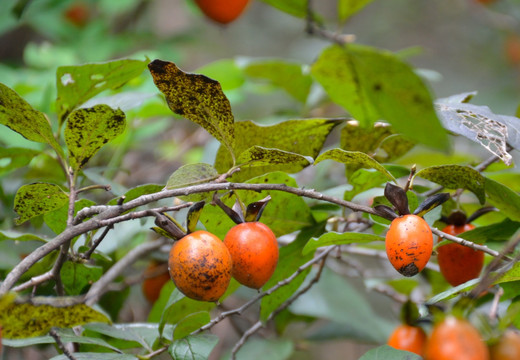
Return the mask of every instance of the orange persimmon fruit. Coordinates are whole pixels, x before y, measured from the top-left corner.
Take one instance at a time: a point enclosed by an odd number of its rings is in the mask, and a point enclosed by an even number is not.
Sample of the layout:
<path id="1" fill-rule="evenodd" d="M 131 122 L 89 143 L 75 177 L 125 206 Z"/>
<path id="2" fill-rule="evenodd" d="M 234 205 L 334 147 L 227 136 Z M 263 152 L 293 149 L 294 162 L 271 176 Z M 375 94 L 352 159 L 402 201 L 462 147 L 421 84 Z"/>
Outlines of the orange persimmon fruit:
<path id="1" fill-rule="evenodd" d="M 242 14 L 249 2 L 249 0 L 194 0 L 197 5 L 206 16 L 214 21 L 222 24 L 226 24 L 230 23 L 238 18 Z"/>
<path id="2" fill-rule="evenodd" d="M 422 356 L 427 338 L 425 331 L 421 327 L 405 324 L 399 324 L 393 331 L 387 341 L 388 345 L 396 349 L 412 352 Z"/>
<path id="3" fill-rule="evenodd" d="M 160 263 L 156 261 L 152 261 L 145 270 L 144 275 L 145 278 L 142 284 L 142 291 L 145 297 L 149 303 L 153 304 L 159 297 L 162 287 L 170 280 L 170 276 L 166 264 Z"/>
<path id="4" fill-rule="evenodd" d="M 170 275 L 175 285 L 182 293 L 188 297 L 196 300 L 213 302 L 218 300 L 226 291 L 231 279 L 232 261 L 229 251 L 222 241 L 212 233 L 202 230 L 198 230 L 183 237 L 179 240 L 175 242 L 170 251 L 168 262 Z"/>
<path id="5" fill-rule="evenodd" d="M 416 215 L 410 214 L 395 218 L 391 223 L 385 238 L 385 246 L 388 259 L 395 269 L 404 276 L 414 276 L 424 269 L 431 256 L 433 248 L 433 236 L 430 227 L 424 219 Z"/>
<path id="6" fill-rule="evenodd" d="M 498 342 L 490 347 L 490 360 L 516 360 L 520 359 L 520 333 L 512 329 L 508 329 L 503 333 Z"/>
<path id="7" fill-rule="evenodd" d="M 225 237 L 224 242 L 230 253 L 233 261 L 233 268 L 232 273 L 234 278 L 240 283 L 250 288 L 259 289 L 270 279 L 276 268 L 279 256 L 279 251 L 276 236 L 268 226 L 260 222 L 244 222 L 237 225 L 230 229 Z"/>

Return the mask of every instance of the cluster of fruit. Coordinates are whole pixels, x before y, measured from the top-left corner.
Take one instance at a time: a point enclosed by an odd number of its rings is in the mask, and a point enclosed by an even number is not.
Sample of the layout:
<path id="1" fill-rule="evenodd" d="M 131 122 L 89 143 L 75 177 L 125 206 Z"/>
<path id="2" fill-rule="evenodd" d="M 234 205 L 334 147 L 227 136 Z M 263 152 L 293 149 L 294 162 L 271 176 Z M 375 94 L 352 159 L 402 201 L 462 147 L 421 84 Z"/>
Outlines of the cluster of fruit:
<path id="1" fill-rule="evenodd" d="M 387 344 L 395 348 L 415 353 L 423 357 L 427 360 L 516 360 L 520 359 L 520 335 L 517 331 L 510 329 L 506 330 L 494 343 L 489 346 L 483 341 L 479 332 L 469 321 L 449 315 L 435 325 L 428 337 L 422 327 L 406 324 L 402 324 L 395 328 L 389 338 Z"/>
<path id="2" fill-rule="evenodd" d="M 154 302 L 158 297 L 161 288 L 170 276 L 177 289 L 190 298 L 201 301 L 218 301 L 224 294 L 228 287 L 232 276 L 241 284 L 254 289 L 260 289 L 272 276 L 278 263 L 279 251 L 276 236 L 268 226 L 258 221 L 261 213 L 269 198 L 249 205 L 245 215 L 228 207 L 217 199 L 216 201 L 231 217 L 237 224 L 228 231 L 223 241 L 213 234 L 204 230 L 193 231 L 178 237 L 170 250 L 168 262 L 169 275 L 164 273 L 149 277 L 143 283 L 143 291 L 150 302 Z M 193 218 L 187 220 L 193 222 Z"/>

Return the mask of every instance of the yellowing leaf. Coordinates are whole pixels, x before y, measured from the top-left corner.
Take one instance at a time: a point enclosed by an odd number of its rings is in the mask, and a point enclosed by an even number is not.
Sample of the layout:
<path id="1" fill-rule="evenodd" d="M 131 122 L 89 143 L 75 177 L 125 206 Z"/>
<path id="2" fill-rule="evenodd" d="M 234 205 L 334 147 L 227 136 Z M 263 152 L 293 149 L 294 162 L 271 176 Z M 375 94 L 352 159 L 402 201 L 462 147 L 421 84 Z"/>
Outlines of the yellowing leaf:
<path id="1" fill-rule="evenodd" d="M 232 153 L 234 141 L 234 119 L 229 101 L 223 92 L 219 82 L 200 74 L 187 73 L 179 69 L 174 63 L 159 60 L 155 60 L 148 65 L 153 78 L 154 82 L 159 90 L 165 95 L 168 105 L 173 112 L 186 118 L 200 125 L 207 131 L 228 148 L 228 150 Z"/>
<path id="2" fill-rule="evenodd" d="M 88 161 L 102 146 L 122 133 L 125 127 L 125 114 L 119 109 L 115 110 L 106 105 L 97 105 L 91 108 L 85 108 L 79 109 L 71 113 L 68 118 L 65 130 L 65 140 L 69 151 L 70 159 L 70 164 L 74 170 L 80 170 Z"/>
<path id="3" fill-rule="evenodd" d="M 0 322 L 2 325 L 2 336 L 9 339 L 17 339 L 33 337 L 44 335 L 53 327 L 61 327 L 68 328 L 92 322 L 101 322 L 108 323 L 109 319 L 106 316 L 83 304 L 63 307 L 57 307 L 46 305 L 19 304 L 12 302 L 6 303 L 0 301 Z"/>
<path id="4" fill-rule="evenodd" d="M 18 225 L 32 218 L 60 208 L 68 202 L 69 197 L 58 185 L 46 183 L 35 183 L 22 186 L 17 191 L 14 202 L 14 210 L 18 213 L 19 217 L 16 221 Z"/>

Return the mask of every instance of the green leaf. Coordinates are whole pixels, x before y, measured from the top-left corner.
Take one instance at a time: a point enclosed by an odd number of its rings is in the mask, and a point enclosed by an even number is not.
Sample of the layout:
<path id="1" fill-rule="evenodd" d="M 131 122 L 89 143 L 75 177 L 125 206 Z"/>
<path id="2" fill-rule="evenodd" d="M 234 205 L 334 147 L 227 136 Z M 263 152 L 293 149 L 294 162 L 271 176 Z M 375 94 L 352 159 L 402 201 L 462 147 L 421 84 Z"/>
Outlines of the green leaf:
<path id="1" fill-rule="evenodd" d="M 48 212 L 44 214 L 44 221 L 47 226 L 56 234 L 60 234 L 65 230 L 67 226 L 68 212 L 68 207 L 69 205 L 68 202 L 62 206 L 58 209 Z M 84 208 L 96 205 L 96 203 L 90 200 L 86 199 L 82 199 L 75 202 L 74 216 L 79 211 Z"/>
<path id="2" fill-rule="evenodd" d="M 340 21 L 344 21 L 359 11 L 368 4 L 374 0 L 338 0 L 338 16 Z"/>
<path id="3" fill-rule="evenodd" d="M 325 267 L 322 272 L 320 280 L 307 292 L 298 298 L 289 308 L 290 311 L 296 314 L 316 317 L 333 321 L 348 328 L 350 333 L 358 339 L 363 339 L 370 342 L 385 343 L 393 325 L 383 318 L 374 315 L 374 310 L 371 306 L 369 300 L 362 294 L 343 277 L 334 273 Z"/>
<path id="4" fill-rule="evenodd" d="M 15 196 L 14 205 L 14 209 L 20 217 L 16 219 L 16 224 L 20 224 L 32 218 L 57 209 L 68 203 L 68 195 L 62 191 L 60 187 L 56 185 L 47 183 L 36 183 L 25 185 L 19 188 Z"/>
<path id="5" fill-rule="evenodd" d="M 98 280 L 103 274 L 103 268 L 98 266 L 93 266 L 88 264 L 76 263 L 67 260 L 62 267 L 60 273 L 65 290 L 68 295 L 80 295 L 85 288 L 87 286 Z"/>
<path id="6" fill-rule="evenodd" d="M 274 286 L 279 282 L 289 277 L 298 270 L 299 267 L 312 259 L 314 253 L 309 253 L 302 255 L 301 251 L 308 239 L 323 232 L 325 227 L 325 223 L 319 223 L 304 229 L 300 232 L 294 241 L 287 245 L 280 248 L 278 265 L 274 273 L 267 283 L 264 285 L 263 289 L 269 289 Z M 301 285 L 310 271 L 310 267 L 300 273 L 295 279 L 285 286 L 279 288 L 268 296 L 262 298 L 261 302 L 260 319 L 265 322 L 269 315 L 290 298 Z"/>
<path id="7" fill-rule="evenodd" d="M 61 327 L 68 328 L 93 322 L 101 322 L 108 323 L 109 321 L 106 316 L 83 304 L 64 307 L 55 307 L 48 305 L 41 305 L 37 306 L 30 304 L 21 304 L 11 303 L 10 305 L 2 304 L 0 310 L 0 323 L 3 325 L 2 334 L 4 338 L 15 339 L 25 338 L 44 335 L 53 327 Z"/>
<path id="8" fill-rule="evenodd" d="M 341 149 L 351 151 L 357 151 L 369 154 L 375 160 L 381 163 L 386 162 L 390 162 L 400 157 L 405 154 L 414 147 L 415 142 L 406 138 L 399 134 L 397 134 L 393 128 L 387 124 L 381 123 L 376 123 L 371 127 L 362 127 L 355 121 L 348 121 L 346 125 L 342 128 L 340 138 L 340 145 Z"/>
<path id="9" fill-rule="evenodd" d="M 396 349 L 387 345 L 383 345 L 376 348 L 370 350 L 363 355 L 359 360 L 422 360 L 422 357 L 414 353 L 406 351 Z"/>
<path id="10" fill-rule="evenodd" d="M 200 74 L 193 74 L 184 72 L 177 67 L 174 63 L 157 60 L 153 60 L 148 66 L 153 78 L 154 82 L 159 90 L 165 95 L 168 105 L 173 112 L 186 118 L 196 123 L 201 126 L 219 141 L 232 153 L 235 139 L 234 128 L 234 119 L 229 101 L 223 92 L 219 82 Z"/>
<path id="11" fill-rule="evenodd" d="M 83 352 L 81 353 L 74 353 L 74 359 L 79 360 L 97 360 L 101 359 L 106 360 L 138 360 L 139 358 L 133 355 L 125 354 L 104 353 L 96 352 Z M 69 357 L 65 355 L 57 355 L 49 360 L 69 360 Z"/>
<path id="12" fill-rule="evenodd" d="M 481 281 L 478 277 L 477 279 L 473 279 L 466 282 L 455 287 L 449 289 L 430 298 L 426 303 L 426 305 L 433 305 L 439 302 L 447 300 L 453 298 L 461 293 L 469 290 L 475 286 Z"/>
<path id="13" fill-rule="evenodd" d="M 6 148 L 0 147 L 0 176 L 1 176 L 10 172 L 13 170 L 23 167 L 29 164 L 33 158 L 37 156 L 40 152 L 39 151 L 23 148 L 14 147 Z"/>
<path id="14" fill-rule="evenodd" d="M 193 185 L 201 184 L 213 181 L 220 175 L 213 166 L 205 163 L 197 163 L 195 164 L 187 164 L 182 166 L 175 171 L 169 178 L 166 185 L 166 189 L 172 189 L 181 188 Z"/>
<path id="15" fill-rule="evenodd" d="M 241 153 L 237 161 L 242 170 L 250 167 L 282 165 L 286 172 L 295 173 L 313 163 L 313 159 L 311 157 L 305 156 L 291 152 L 258 146 L 254 146 Z"/>
<path id="16" fill-rule="evenodd" d="M 49 144 L 56 152 L 60 156 L 64 157 L 63 150 L 56 140 L 54 136 L 49 122 L 43 113 L 35 109 L 15 92 L 0 82 L 0 123 L 8 127 L 21 135 L 27 139 L 32 141 Z"/>
<path id="17" fill-rule="evenodd" d="M 508 282 L 519 281 L 520 279 L 520 263 L 516 262 L 518 263 L 513 264 L 512 268 L 508 270 L 505 274 L 496 281 L 495 284 L 498 284 Z"/>
<path id="18" fill-rule="evenodd" d="M 307 0 L 287 0 L 283 1 L 275 0 L 261 0 L 261 1 L 270 5 L 282 11 L 294 16 L 302 18 L 306 17 L 308 12 L 307 9 Z"/>
<path id="19" fill-rule="evenodd" d="M 309 94 L 312 83 L 312 80 L 309 74 L 305 74 L 301 64 L 288 62 L 281 60 L 266 60 L 266 61 L 251 63 L 246 66 L 244 70 L 246 75 L 252 77 L 265 79 L 274 85 L 283 89 L 298 101 L 305 103 Z"/>
<path id="20" fill-rule="evenodd" d="M 464 232 L 464 233 L 457 235 L 462 238 L 473 242 L 479 244 L 483 244 L 489 241 L 508 241 L 513 237 L 520 227 L 520 222 L 511 221 L 510 219 L 506 219 L 501 222 L 485 226 L 480 226 L 472 230 Z"/>
<path id="21" fill-rule="evenodd" d="M 263 360 L 267 359 L 272 360 L 287 360 L 291 359 L 294 352 L 295 345 L 290 339 L 254 339 L 245 343 L 243 347 L 236 353 L 236 360 Z M 225 355 L 221 360 L 229 360 L 231 356 Z"/>
<path id="22" fill-rule="evenodd" d="M 248 204 L 259 201 L 270 195 L 271 199 L 262 214 L 261 221 L 270 227 L 276 236 L 281 236 L 314 224 L 315 222 L 309 207 L 302 198 L 296 195 L 284 192 L 276 191 L 261 191 L 261 192 L 241 190 L 237 190 L 233 192 L 238 196 L 244 204 Z M 229 229 L 236 224 L 218 206 L 206 205 L 200 219 L 208 231 L 223 239 Z M 281 172 L 275 172 L 249 180 L 245 183 L 260 184 L 283 184 L 293 187 L 297 187 L 297 183 L 293 178 L 286 174 Z M 221 199 L 227 206 L 232 207 L 236 199 L 234 194 Z"/>
<path id="23" fill-rule="evenodd" d="M 210 322 L 211 318 L 210 313 L 206 311 L 193 313 L 187 316 L 183 319 L 177 323 L 173 333 L 173 337 L 175 340 L 184 338 L 191 334 L 194 331 L 198 329 L 202 326 Z"/>
<path id="24" fill-rule="evenodd" d="M 82 168 L 97 152 L 101 147 L 121 134 L 125 128 L 125 114 L 120 110 L 115 110 L 106 105 L 97 105 L 90 108 L 84 108 L 73 111 L 68 118 L 64 134 L 69 153 L 70 163 L 71 167 L 76 171 Z"/>
<path id="25" fill-rule="evenodd" d="M 326 151 L 316 158 L 315 163 L 316 164 L 324 160 L 332 160 L 348 165 L 355 165 L 366 168 L 372 168 L 380 172 L 386 176 L 389 180 L 396 181 L 392 174 L 387 170 L 379 163 L 368 155 L 362 152 L 356 151 L 348 151 L 336 148 L 337 149 L 331 149 Z"/>
<path id="26" fill-rule="evenodd" d="M 400 279 L 395 279 L 387 281 L 386 283 L 392 287 L 392 288 L 398 292 L 407 296 L 410 296 L 413 290 L 419 285 L 419 281 L 415 279 L 405 278 L 398 278 Z"/>
<path id="27" fill-rule="evenodd" d="M 200 334 L 198 335 L 191 335 L 173 342 L 167 350 L 174 360 L 207 360 L 212 351 L 220 339 L 216 335 L 208 334 Z"/>
<path id="28" fill-rule="evenodd" d="M 29 234 L 23 233 L 25 234 L 18 233 L 13 231 L 5 230 L 4 231 L 0 231 L 0 241 L 8 240 L 19 241 L 34 241 L 45 242 L 47 241 L 38 236 L 37 235 Z"/>
<path id="29" fill-rule="evenodd" d="M 485 178 L 485 191 L 487 195 L 489 201 L 492 205 L 496 207 L 505 215 L 514 221 L 520 221 L 520 195 L 504 185 L 488 178 Z"/>
<path id="30" fill-rule="evenodd" d="M 324 50 L 317 61 L 312 67 L 311 73 L 321 84 L 334 102 L 344 107 L 364 127 L 382 119 L 390 123 L 396 131 L 411 139 L 435 149 L 448 150 L 449 146 L 448 136 L 436 114 L 431 96 L 428 89 L 421 79 L 408 64 L 401 61 L 398 56 L 386 51 L 356 44 L 349 44 L 345 47 L 334 45 Z"/>
<path id="31" fill-rule="evenodd" d="M 332 245 L 337 245 L 357 243 L 368 243 L 376 241 L 384 241 L 386 238 L 371 234 L 351 232 L 342 233 L 332 232 L 328 232 L 317 238 L 312 238 L 305 246 L 302 251 L 304 255 L 309 253 L 320 247 Z"/>
<path id="32" fill-rule="evenodd" d="M 485 201 L 485 186 L 486 180 L 478 171 L 471 168 L 472 167 L 457 165 L 442 165 L 440 166 L 434 166 L 423 169 L 417 172 L 414 177 L 420 177 L 431 181 L 450 189 L 455 189 L 464 188 L 474 193 L 482 205 Z"/>
<path id="33" fill-rule="evenodd" d="M 81 65 L 77 66 L 64 66 L 58 67 L 56 75 L 57 92 L 56 108 L 57 108 L 60 124 L 63 123 L 70 112 L 98 94 L 108 89 L 114 89 L 120 87 L 132 79 L 140 75 L 147 65 L 147 61 L 131 60 L 118 60 L 102 63 Z"/>
<path id="34" fill-rule="evenodd" d="M 142 323 L 114 324 L 111 325 L 102 323 L 91 323 L 84 326 L 84 329 L 95 332 L 117 339 L 125 340 L 125 341 L 138 343 L 147 350 L 151 351 L 154 343 L 159 337 L 158 324 Z"/>
<path id="35" fill-rule="evenodd" d="M 197 72 L 205 75 L 211 78 L 218 80 L 221 85 L 223 90 L 232 90 L 238 88 L 244 84 L 245 80 L 243 72 L 233 59 L 222 59 L 210 63 L 203 66 L 197 69 Z"/>
<path id="36" fill-rule="evenodd" d="M 348 182 L 353 188 L 344 192 L 344 199 L 350 201 L 357 195 L 365 191 L 370 190 L 388 181 L 387 175 L 373 169 L 364 169 L 362 168 L 357 170 L 348 178 Z"/>
<path id="37" fill-rule="evenodd" d="M 125 197 L 124 202 L 127 202 L 135 199 L 143 195 L 155 193 L 161 191 L 164 187 L 163 185 L 153 184 L 144 184 L 146 185 L 141 185 L 131 189 L 126 192 L 123 196 Z M 120 198 L 120 196 L 109 201 L 107 205 L 116 205 Z"/>
<path id="38" fill-rule="evenodd" d="M 254 145 L 266 148 L 277 149 L 314 158 L 319 154 L 327 137 L 334 127 L 344 122 L 340 120 L 320 119 L 311 119 L 309 120 L 289 120 L 274 125 L 266 126 L 262 126 L 250 121 L 242 121 L 235 123 L 235 138 L 234 153 L 238 155 L 248 150 Z M 235 174 L 230 178 L 234 181 L 242 181 L 274 171 L 284 171 L 289 172 L 302 170 L 301 166 L 296 167 L 290 164 L 280 165 L 273 165 L 259 166 L 252 168 L 246 168 Z M 235 165 L 229 153 L 221 146 L 218 151 L 215 162 L 215 168 L 221 173 L 225 173 Z"/>

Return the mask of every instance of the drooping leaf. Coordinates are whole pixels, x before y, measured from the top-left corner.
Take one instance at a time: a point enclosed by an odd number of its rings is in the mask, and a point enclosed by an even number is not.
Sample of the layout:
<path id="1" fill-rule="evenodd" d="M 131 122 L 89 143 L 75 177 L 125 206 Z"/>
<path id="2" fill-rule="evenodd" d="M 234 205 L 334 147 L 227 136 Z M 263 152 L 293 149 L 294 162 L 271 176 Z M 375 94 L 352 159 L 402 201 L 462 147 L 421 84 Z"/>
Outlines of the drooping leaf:
<path id="1" fill-rule="evenodd" d="M 93 322 L 108 323 L 109 321 L 105 315 L 83 304 L 64 307 L 55 307 L 48 305 L 41 305 L 37 306 L 30 304 L 21 304 L 11 303 L 7 305 L 2 304 L 0 311 L 0 322 L 3 328 L 2 333 L 3 337 L 13 339 L 25 338 L 44 335 L 53 327 L 63 327 L 68 328 Z"/>
<path id="2" fill-rule="evenodd" d="M 295 240 L 288 245 L 280 248 L 279 261 L 276 270 L 268 282 L 264 285 L 263 289 L 269 289 L 281 281 L 288 278 L 296 272 L 300 266 L 312 259 L 314 252 L 309 252 L 302 255 L 302 250 L 309 239 L 323 232 L 325 227 L 325 223 L 318 223 L 302 230 L 298 235 Z M 261 300 L 260 319 L 265 322 L 269 315 L 290 298 L 301 285 L 310 271 L 310 267 L 302 272 L 286 286 L 283 286 Z"/>
<path id="3" fill-rule="evenodd" d="M 422 357 L 414 353 L 406 351 L 396 349 L 388 345 L 383 345 L 376 348 L 370 350 L 363 355 L 359 360 L 421 360 Z"/>
<path id="4" fill-rule="evenodd" d="M 168 351 L 172 358 L 178 360 L 204 360 L 208 359 L 210 354 L 220 339 L 216 335 L 208 334 L 200 334 L 198 335 L 191 335 L 177 340 L 172 343 L 168 349 Z"/>
<path id="5" fill-rule="evenodd" d="M 283 89 L 298 101 L 305 103 L 309 94 L 312 83 L 312 80 L 309 74 L 304 73 L 303 69 L 301 64 L 288 62 L 281 60 L 265 60 L 267 61 L 256 62 L 248 64 L 244 70 L 246 75 L 255 78 L 262 78 L 267 80 L 274 85 Z"/>
<path id="6" fill-rule="evenodd" d="M 4 162 L 0 164 L 0 176 L 1 176 L 10 172 L 13 170 L 23 167 L 29 164 L 32 159 L 39 154 L 39 151 L 24 148 L 20 148 L 16 147 L 6 148 L 0 147 L 0 160 L 4 159 Z"/>
<path id="7" fill-rule="evenodd" d="M 494 155 L 500 158 L 506 165 L 510 165 L 512 161 L 512 157 L 507 151 L 507 143 L 516 148 L 520 146 L 520 119 L 516 117 L 495 114 L 486 106 L 479 106 L 466 103 L 469 94 L 462 94 L 437 100 L 435 104 L 440 118 L 445 128 L 455 133 L 463 136 L 481 145 Z"/>
<path id="8" fill-rule="evenodd" d="M 338 3 L 338 17 L 340 21 L 346 20 L 353 15 L 358 12 L 367 5 L 374 0 L 339 0 Z"/>
<path id="9" fill-rule="evenodd" d="M 344 122 L 340 120 L 322 119 L 311 119 L 309 120 L 290 120 L 269 126 L 262 126 L 250 121 L 242 121 L 235 123 L 235 135 L 236 139 L 234 149 L 235 154 L 239 155 L 250 148 L 254 145 L 266 148 L 277 149 L 314 158 L 319 154 L 328 135 L 334 127 Z M 235 174 L 230 178 L 234 181 L 242 181 L 274 171 L 298 171 L 302 169 L 301 167 L 296 167 L 291 164 L 273 164 L 275 165 L 258 166 L 251 168 L 246 168 Z M 215 162 L 215 168 L 221 173 L 225 173 L 234 165 L 231 157 L 227 151 L 221 146 L 218 151 Z"/>
<path id="10" fill-rule="evenodd" d="M 320 247 L 334 245 L 350 244 L 355 243 L 368 243 L 376 241 L 385 241 L 384 237 L 381 237 L 376 235 L 363 233 L 351 232 L 340 233 L 334 232 L 327 232 L 318 238 L 313 238 L 309 240 L 303 249 L 301 254 L 307 254 L 312 251 Z"/>
<path id="11" fill-rule="evenodd" d="M 154 82 L 159 90 L 165 95 L 168 105 L 173 112 L 186 118 L 200 125 L 224 145 L 232 153 L 235 139 L 234 128 L 234 119 L 229 101 L 223 92 L 219 82 L 200 74 L 195 74 L 187 73 L 179 69 L 174 63 L 159 60 L 155 60 L 148 65 L 153 78 Z"/>
<path id="12" fill-rule="evenodd" d="M 98 280 L 103 273 L 103 268 L 98 266 L 93 266 L 88 264 L 76 263 L 67 260 L 62 267 L 60 273 L 65 290 L 68 295 L 80 295 L 86 286 L 91 284 Z"/>
<path id="13" fill-rule="evenodd" d="M 57 209 L 68 203 L 69 197 L 58 185 L 46 183 L 36 183 L 32 184 L 24 185 L 17 190 L 14 202 L 14 209 L 20 217 L 16 219 L 16 224 L 20 224 L 32 218 Z"/>
<path id="14" fill-rule="evenodd" d="M 474 193 L 482 205 L 485 201 L 485 186 L 486 180 L 478 171 L 466 166 L 456 165 L 443 165 L 441 166 L 434 166 L 423 169 L 417 172 L 414 177 L 420 177 L 431 181 L 450 189 L 464 188 Z"/>
<path id="15" fill-rule="evenodd" d="M 197 163 L 195 164 L 187 164 L 182 166 L 175 171 L 169 178 L 166 185 L 166 189 L 173 189 L 210 182 L 215 180 L 219 175 L 216 169 L 212 166 L 208 164 L 202 163 Z"/>
<path id="16" fill-rule="evenodd" d="M 332 160 L 348 165 L 353 164 L 365 168 L 372 168 L 380 172 L 386 176 L 390 180 L 395 181 L 395 179 L 391 173 L 387 170 L 379 163 L 368 155 L 362 152 L 356 151 L 348 151 L 336 148 L 337 149 L 331 149 L 319 155 L 315 160 L 315 164 L 325 160 Z"/>
<path id="17" fill-rule="evenodd" d="M 512 190 L 506 186 L 496 181 L 492 180 L 488 178 L 485 178 L 485 191 L 487 195 L 488 200 L 492 205 L 496 207 L 505 215 L 514 221 L 520 221 L 520 195 Z"/>
<path id="18" fill-rule="evenodd" d="M 63 156 L 63 150 L 54 137 L 51 127 L 47 119 L 43 113 L 35 109 L 15 92 L 0 82 L 0 123 L 8 127 L 21 135 L 27 139 L 32 141 L 49 144 L 55 150 L 58 155 Z"/>
<path id="19" fill-rule="evenodd" d="M 83 108 L 73 111 L 68 118 L 64 134 L 69 153 L 70 165 L 76 171 L 82 168 L 98 151 L 102 146 L 122 133 L 125 128 L 125 114 L 120 110 L 115 110 L 106 105 L 97 105 L 91 108 Z"/>
<path id="20" fill-rule="evenodd" d="M 308 156 L 304 156 L 299 154 L 278 149 L 266 148 L 259 146 L 254 146 L 241 153 L 237 160 L 237 164 L 243 169 L 261 166 L 271 166 L 282 165 L 285 172 L 295 173 L 313 163 L 313 159 Z"/>
<path id="21" fill-rule="evenodd" d="M 69 113 L 96 95 L 108 89 L 114 89 L 119 87 L 141 74 L 147 65 L 147 61 L 131 60 L 126 59 L 124 60 L 118 60 L 102 63 L 81 65 L 77 66 L 64 66 L 58 67 L 56 75 L 57 93 L 56 105 L 59 117 L 60 123 L 64 122 Z"/>
<path id="22" fill-rule="evenodd" d="M 332 46 L 324 50 L 312 68 L 312 73 L 325 89 L 333 101 L 342 106 L 364 127 L 382 119 L 390 123 L 396 131 L 423 144 L 436 149 L 445 150 L 449 148 L 448 136 L 436 114 L 430 92 L 422 80 L 409 65 L 405 63 L 397 56 L 390 52 L 356 44 L 350 44 L 346 47 Z"/>

